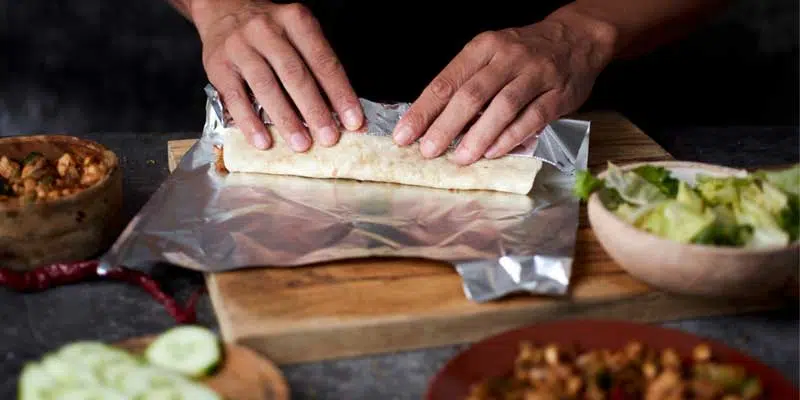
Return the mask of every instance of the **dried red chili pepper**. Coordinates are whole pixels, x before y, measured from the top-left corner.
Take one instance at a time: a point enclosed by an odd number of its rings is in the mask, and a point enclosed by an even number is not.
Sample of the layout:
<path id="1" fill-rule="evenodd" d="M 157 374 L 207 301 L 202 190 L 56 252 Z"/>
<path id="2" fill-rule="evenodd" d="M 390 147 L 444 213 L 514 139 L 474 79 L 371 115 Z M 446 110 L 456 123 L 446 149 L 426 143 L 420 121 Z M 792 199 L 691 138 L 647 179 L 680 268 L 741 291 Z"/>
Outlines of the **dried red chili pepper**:
<path id="1" fill-rule="evenodd" d="M 123 267 L 117 267 L 107 270 L 98 270 L 98 261 L 82 261 L 71 263 L 55 263 L 24 272 L 0 268 L 0 285 L 19 292 L 31 292 L 42 291 L 52 287 L 66 285 L 86 281 L 92 279 L 105 279 L 124 282 L 136 285 L 148 292 L 153 298 L 163 305 L 169 314 L 180 324 L 194 323 L 196 319 L 196 304 L 203 289 L 199 290 L 191 296 L 185 307 L 181 307 L 176 300 L 164 292 L 154 279 L 143 272 Z"/>

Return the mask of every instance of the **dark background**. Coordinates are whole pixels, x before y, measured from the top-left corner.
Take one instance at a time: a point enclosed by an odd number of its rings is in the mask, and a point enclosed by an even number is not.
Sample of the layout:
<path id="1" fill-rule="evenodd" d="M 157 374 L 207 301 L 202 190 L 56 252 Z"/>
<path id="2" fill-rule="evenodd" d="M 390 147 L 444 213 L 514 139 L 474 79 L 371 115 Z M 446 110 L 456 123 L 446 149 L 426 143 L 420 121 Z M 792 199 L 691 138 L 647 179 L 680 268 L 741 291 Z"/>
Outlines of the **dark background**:
<path id="1" fill-rule="evenodd" d="M 0 135 L 43 132 L 198 131 L 202 128 L 205 75 L 201 64 L 200 45 L 193 27 L 162 0 L 110 1 L 98 0 L 0 1 Z M 710 25 L 685 40 L 628 65 L 618 64 L 602 77 L 588 106 L 620 110 L 666 146 L 675 140 L 674 127 L 715 126 L 722 141 L 728 126 L 796 126 L 798 122 L 798 2 L 794 0 L 740 0 Z M 796 147 L 798 138 L 781 138 Z"/>

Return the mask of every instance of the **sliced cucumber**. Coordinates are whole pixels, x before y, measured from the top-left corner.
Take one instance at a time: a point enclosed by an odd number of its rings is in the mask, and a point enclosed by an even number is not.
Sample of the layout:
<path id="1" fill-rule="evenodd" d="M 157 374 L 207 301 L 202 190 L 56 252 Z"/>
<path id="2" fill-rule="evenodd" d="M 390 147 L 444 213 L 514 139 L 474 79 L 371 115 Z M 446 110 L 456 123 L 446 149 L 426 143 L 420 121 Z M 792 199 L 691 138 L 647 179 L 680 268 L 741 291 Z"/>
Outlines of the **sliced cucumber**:
<path id="1" fill-rule="evenodd" d="M 117 392 L 112 389 L 99 386 L 86 388 L 78 388 L 66 389 L 50 397 L 53 400 L 129 400 L 130 398 Z"/>
<path id="2" fill-rule="evenodd" d="M 32 362 L 25 365 L 20 378 L 18 390 L 19 400 L 47 400 L 46 394 L 48 390 L 56 386 L 57 382 L 37 363 Z"/>
<path id="3" fill-rule="evenodd" d="M 61 385 L 66 385 L 72 387 L 90 387 L 101 383 L 93 370 L 77 363 L 71 363 L 67 360 L 60 357 L 56 354 L 51 354 L 46 356 L 41 362 L 42 369 L 57 382 Z"/>
<path id="4" fill-rule="evenodd" d="M 158 368 L 147 366 L 143 366 L 138 368 L 132 369 L 113 387 L 125 394 L 135 398 L 146 394 L 155 389 L 175 387 L 190 382 L 188 379 L 178 374 L 169 371 L 165 371 Z"/>
<path id="5" fill-rule="evenodd" d="M 157 338 L 145 351 L 145 356 L 148 362 L 156 366 L 179 373 L 192 378 L 199 378 L 208 374 L 217 366 L 221 358 L 221 352 L 219 340 L 213 332 L 198 326 L 182 326 L 168 330 Z"/>
<path id="6" fill-rule="evenodd" d="M 20 376 L 18 394 L 20 400 L 221 400 L 220 396 L 205 386 L 190 379 L 200 377 L 216 367 L 221 357 L 220 345 L 215 335 L 202 327 L 179 327 L 171 330 L 162 335 L 147 349 L 143 358 L 136 357 L 120 349 L 97 342 L 86 341 L 69 344 L 59 350 L 45 355 L 40 362 L 33 362 L 26 364 Z"/>

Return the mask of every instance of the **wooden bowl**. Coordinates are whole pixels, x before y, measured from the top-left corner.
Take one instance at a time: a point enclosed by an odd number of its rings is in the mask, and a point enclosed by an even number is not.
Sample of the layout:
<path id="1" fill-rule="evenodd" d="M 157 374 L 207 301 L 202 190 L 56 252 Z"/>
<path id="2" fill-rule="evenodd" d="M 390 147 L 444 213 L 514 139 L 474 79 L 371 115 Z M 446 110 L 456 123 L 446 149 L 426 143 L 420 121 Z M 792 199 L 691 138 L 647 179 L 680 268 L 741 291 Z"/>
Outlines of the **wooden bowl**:
<path id="1" fill-rule="evenodd" d="M 27 270 L 47 263 L 83 260 L 94 256 L 110 245 L 121 227 L 122 187 L 122 175 L 117 156 L 100 144 L 75 137 L 56 135 L 37 135 L 0 138 L 0 154 L 16 159 L 21 159 L 31 152 L 39 152 L 49 160 L 55 160 L 67 151 L 81 156 L 95 156 L 104 162 L 108 171 L 105 177 L 94 185 L 76 194 L 53 201 L 22 205 L 17 202 L 0 203 L 0 266 L 18 270 Z"/>
<path id="2" fill-rule="evenodd" d="M 588 200 L 588 215 L 591 226 L 599 242 L 612 259 L 633 276 L 659 289 L 680 294 L 736 298 L 765 296 L 785 288 L 789 285 L 795 286 L 800 260 L 800 244 L 796 242 L 782 248 L 756 249 L 728 248 L 702 245 L 684 244 L 662 238 L 639 229 L 625 222 L 606 209 L 596 193 Z M 743 176 L 746 171 L 699 163 L 681 162 L 650 162 L 619 166 L 626 171 L 644 164 L 661 166 L 670 170 L 675 177 L 693 185 L 697 173 L 720 176 Z M 605 172 L 598 176 L 605 177 Z"/>
<path id="3" fill-rule="evenodd" d="M 280 370 L 272 362 L 243 346 L 232 344 L 225 344 L 224 351 L 224 362 L 216 372 L 202 382 L 225 399 L 246 400 L 288 400 L 290 396 L 290 390 Z M 134 354 L 142 354 L 155 337 L 153 336 L 130 339 L 117 344 L 116 346 Z"/>

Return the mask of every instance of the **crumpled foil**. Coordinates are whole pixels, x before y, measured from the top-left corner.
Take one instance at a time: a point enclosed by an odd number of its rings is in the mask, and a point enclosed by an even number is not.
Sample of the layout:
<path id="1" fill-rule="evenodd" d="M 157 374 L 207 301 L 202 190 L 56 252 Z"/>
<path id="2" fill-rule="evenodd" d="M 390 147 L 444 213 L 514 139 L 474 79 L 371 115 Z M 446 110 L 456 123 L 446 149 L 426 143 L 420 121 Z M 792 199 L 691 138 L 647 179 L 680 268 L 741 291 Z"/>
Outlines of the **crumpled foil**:
<path id="1" fill-rule="evenodd" d="M 579 201 L 571 194 L 575 170 L 587 168 L 590 122 L 566 119 L 555 121 L 531 140 L 514 150 L 514 156 L 536 157 L 546 163 L 537 176 L 529 196 L 487 191 L 453 191 L 395 184 L 240 173 L 219 173 L 215 167 L 215 146 L 224 144 L 221 131 L 233 123 L 213 87 L 207 86 L 206 120 L 201 138 L 191 147 L 174 171 L 127 226 L 111 249 L 101 258 L 101 269 L 117 265 L 140 267 L 162 262 L 209 273 L 264 266 L 287 267 L 362 257 L 417 257 L 451 262 L 462 278 L 465 295 L 475 302 L 485 302 L 516 292 L 552 295 L 564 295 L 569 288 L 579 215 Z M 360 99 L 368 121 L 367 134 L 389 134 L 409 104 L 382 104 Z M 254 101 L 254 107 L 269 124 L 260 106 Z"/>

